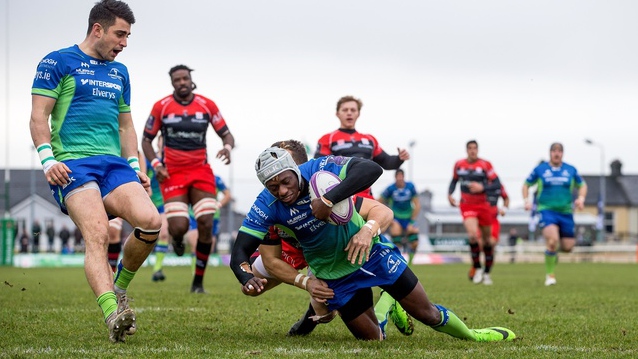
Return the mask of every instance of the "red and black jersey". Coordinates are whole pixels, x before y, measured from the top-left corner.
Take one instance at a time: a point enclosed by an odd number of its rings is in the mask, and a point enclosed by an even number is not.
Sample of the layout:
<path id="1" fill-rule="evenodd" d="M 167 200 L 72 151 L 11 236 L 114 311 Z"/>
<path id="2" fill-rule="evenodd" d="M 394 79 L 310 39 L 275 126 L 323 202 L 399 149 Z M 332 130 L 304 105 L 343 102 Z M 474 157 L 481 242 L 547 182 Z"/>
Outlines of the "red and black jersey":
<path id="1" fill-rule="evenodd" d="M 268 236 L 264 241 L 271 245 L 280 243 L 282 248 L 281 259 L 289 264 L 295 269 L 299 270 L 307 267 L 308 265 L 303 255 L 303 251 L 297 239 L 290 237 L 287 233 L 272 225 L 268 230 Z M 255 258 L 260 255 L 258 250 L 250 256 L 253 263 Z"/>
<path id="2" fill-rule="evenodd" d="M 228 127 L 216 104 L 211 100 L 195 93 L 193 98 L 189 103 L 185 104 L 175 99 L 172 94 L 155 103 L 145 126 L 144 136 L 152 141 L 160 130 L 164 137 L 164 148 L 163 161 L 166 167 L 185 167 L 207 163 L 206 140 L 206 134 L 210 123 L 217 134 L 221 137 L 228 132 Z"/>
<path id="3" fill-rule="evenodd" d="M 339 129 L 321 137 L 318 142 L 314 158 L 331 155 L 362 158 L 374 161 L 387 170 L 398 169 L 403 162 L 397 155 L 388 155 L 381 147 L 375 137 L 369 134 L 363 134 L 358 132 L 354 129 Z M 369 188 L 357 194 L 363 197 L 374 199 Z"/>
<path id="4" fill-rule="evenodd" d="M 453 193 L 456 187 L 457 182 L 460 182 L 461 198 L 461 203 L 474 204 L 479 204 L 487 202 L 487 195 L 485 191 L 478 193 L 470 193 L 468 185 L 471 182 L 477 182 L 482 183 L 485 188 L 488 188 L 489 183 L 498 179 L 498 178 L 490 162 L 484 160 L 480 158 L 473 162 L 469 162 L 466 158 L 455 162 L 453 176 L 449 189 L 449 194 Z"/>
<path id="5" fill-rule="evenodd" d="M 371 160 L 376 156 L 380 155 L 383 151 L 375 137 L 369 134 L 362 134 L 353 129 L 339 129 L 321 137 L 318 142 L 315 157 L 334 155 L 348 157 L 354 157 L 363 158 Z"/>

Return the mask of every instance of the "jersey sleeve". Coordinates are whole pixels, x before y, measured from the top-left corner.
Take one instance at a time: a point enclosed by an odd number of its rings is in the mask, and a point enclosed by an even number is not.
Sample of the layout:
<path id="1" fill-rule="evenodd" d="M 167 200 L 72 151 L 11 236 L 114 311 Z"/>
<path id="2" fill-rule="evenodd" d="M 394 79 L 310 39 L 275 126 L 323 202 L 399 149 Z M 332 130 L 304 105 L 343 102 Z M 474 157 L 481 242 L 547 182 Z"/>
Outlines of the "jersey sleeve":
<path id="1" fill-rule="evenodd" d="M 118 75 L 122 77 L 122 86 L 123 84 L 121 96 L 118 104 L 118 108 L 120 113 L 130 113 L 131 111 L 130 104 L 131 106 L 131 91 L 130 80 L 127 68 L 123 65 L 118 67 L 119 72 Z"/>
<path id="2" fill-rule="evenodd" d="M 376 157 L 384 152 L 384 151 L 377 140 L 373 135 L 368 134 L 367 137 L 372 140 L 373 144 L 374 144 L 373 149 L 372 158 Z"/>
<path id="3" fill-rule="evenodd" d="M 329 155 L 331 154 L 330 145 L 329 134 L 326 134 L 321 137 L 318 141 L 314 157 L 317 158 Z"/>
<path id="4" fill-rule="evenodd" d="M 210 118 L 210 122 L 214 130 L 218 136 L 222 137 L 228 130 L 227 124 L 215 102 L 207 98 L 205 105 L 211 115 Z"/>
<path id="5" fill-rule="evenodd" d="M 492 181 L 496 179 L 498 177 L 491 163 L 492 162 L 486 161 L 485 162 L 486 177 L 488 181 Z"/>
<path id="6" fill-rule="evenodd" d="M 268 196 L 272 200 L 273 197 L 264 188 L 251 207 L 238 231 L 242 232 L 262 240 L 265 238 L 269 231 L 269 227 L 275 224 L 274 220 L 275 215 L 268 205 Z"/>
<path id="7" fill-rule="evenodd" d="M 147 119 L 144 130 L 144 137 L 149 138 L 147 139 L 153 140 L 156 136 L 160 129 L 162 125 L 161 112 L 162 105 L 162 101 L 157 101 L 154 105 Z"/>
<path id="8" fill-rule="evenodd" d="M 531 186 L 535 184 L 539 178 L 537 172 L 538 167 L 537 165 L 528 176 L 525 181 L 525 184 L 529 186 Z"/>
<path id="9" fill-rule="evenodd" d="M 61 93 L 62 87 L 61 85 L 64 77 L 67 75 L 67 67 L 59 51 L 55 51 L 46 55 L 40 62 L 37 67 L 31 91 L 32 95 L 39 95 L 58 99 Z"/>

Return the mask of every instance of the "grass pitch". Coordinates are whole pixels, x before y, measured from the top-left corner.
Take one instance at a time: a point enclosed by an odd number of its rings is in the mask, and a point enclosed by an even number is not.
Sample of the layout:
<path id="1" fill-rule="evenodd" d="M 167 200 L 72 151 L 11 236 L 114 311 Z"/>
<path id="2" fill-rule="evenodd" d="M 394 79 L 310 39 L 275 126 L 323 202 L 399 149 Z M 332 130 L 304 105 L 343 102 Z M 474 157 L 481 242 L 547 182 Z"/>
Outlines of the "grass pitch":
<path id="1" fill-rule="evenodd" d="M 239 285 L 228 267 L 208 268 L 205 283 L 208 295 L 190 294 L 190 267 L 169 267 L 164 270 L 168 280 L 158 283 L 151 282 L 151 268 L 145 267 L 140 270 L 129 288 L 129 296 L 133 298 L 132 307 L 137 312 L 138 332 L 124 343 L 110 344 L 100 310 L 80 268 L 29 269 L 0 267 L 0 276 L 3 283 L 0 289 L 0 357 L 15 358 L 51 357 L 70 358 L 343 358 L 351 357 L 370 358 L 638 358 L 638 319 L 635 313 L 638 302 L 638 268 L 637 264 L 564 263 L 557 266 L 558 286 L 544 287 L 544 264 L 498 264 L 493 269 L 494 286 L 473 285 L 467 278 L 468 265 L 415 266 L 413 270 L 421 280 L 431 300 L 451 309 L 471 327 L 506 326 L 519 336 L 514 342 L 478 343 L 459 340 L 435 331 L 418 322 L 413 336 L 403 336 L 392 326 L 388 326 L 388 339 L 383 342 L 364 342 L 355 340 L 340 320 L 320 326 L 308 337 L 285 337 L 289 327 L 304 313 L 307 306 L 306 293 L 285 284 L 255 299 L 240 294 Z"/>

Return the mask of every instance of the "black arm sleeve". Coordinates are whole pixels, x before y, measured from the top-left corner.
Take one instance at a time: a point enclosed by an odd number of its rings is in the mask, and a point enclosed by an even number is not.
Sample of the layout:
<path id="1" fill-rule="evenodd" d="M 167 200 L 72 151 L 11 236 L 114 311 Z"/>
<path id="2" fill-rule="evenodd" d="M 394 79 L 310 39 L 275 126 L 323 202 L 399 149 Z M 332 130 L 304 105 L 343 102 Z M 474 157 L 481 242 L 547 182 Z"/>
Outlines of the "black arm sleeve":
<path id="1" fill-rule="evenodd" d="M 346 172 L 346 178 L 340 183 L 324 195 L 324 197 L 333 203 L 337 203 L 345 199 L 370 187 L 383 173 L 383 168 L 373 161 L 359 158 L 352 157 L 347 165 Z"/>
<path id="2" fill-rule="evenodd" d="M 245 272 L 240 265 L 243 263 L 249 263 L 250 257 L 258 248 L 261 243 L 259 239 L 243 232 L 239 232 L 234 243 L 232 250 L 230 262 L 230 267 L 235 275 L 239 282 L 243 285 L 255 275 Z"/>
<path id="3" fill-rule="evenodd" d="M 486 192 L 495 191 L 499 191 L 500 193 L 501 184 L 500 180 L 497 176 L 494 180 L 490 181 L 488 181 L 486 185 L 484 187 L 484 191 Z"/>
<path id="4" fill-rule="evenodd" d="M 372 159 L 373 161 L 379 164 L 383 169 L 388 170 L 394 170 L 399 168 L 404 162 L 404 161 L 400 159 L 398 155 L 390 155 L 384 151 Z"/>
<path id="5" fill-rule="evenodd" d="M 456 188 L 457 183 L 457 179 L 454 179 L 454 177 L 450 183 L 448 191 L 448 195 L 449 195 L 453 194 Z"/>

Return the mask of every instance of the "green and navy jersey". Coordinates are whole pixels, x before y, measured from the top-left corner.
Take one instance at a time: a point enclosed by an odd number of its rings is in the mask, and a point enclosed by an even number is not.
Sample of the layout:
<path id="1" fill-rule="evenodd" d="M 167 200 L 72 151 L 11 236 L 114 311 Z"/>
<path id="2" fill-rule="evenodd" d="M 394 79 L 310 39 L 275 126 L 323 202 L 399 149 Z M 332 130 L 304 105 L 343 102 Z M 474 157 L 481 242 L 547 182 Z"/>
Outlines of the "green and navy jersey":
<path id="1" fill-rule="evenodd" d="M 349 223 L 339 226 L 330 224 L 314 217 L 310 207 L 311 201 L 307 191 L 303 191 L 295 204 L 290 206 L 283 203 L 275 198 L 265 188 L 258 196 L 238 231 L 263 239 L 266 235 L 270 226 L 275 225 L 278 229 L 299 242 L 310 268 L 317 278 L 324 279 L 335 279 L 343 277 L 357 270 L 361 266 L 357 264 L 351 264 L 347 259 L 347 253 L 344 249 L 352 237 L 364 226 L 365 222 L 356 209 Z M 328 171 L 338 175 L 341 179 L 345 178 L 346 167 L 350 158 L 338 156 L 328 156 L 311 160 L 299 166 L 300 173 L 307 183 L 314 173 L 321 170 Z M 379 237 L 373 237 L 373 244 L 379 242 Z"/>
<path id="2" fill-rule="evenodd" d="M 405 187 L 401 188 L 397 188 L 396 183 L 390 185 L 382 192 L 381 196 L 388 204 L 394 213 L 394 218 L 401 219 L 411 219 L 413 210 L 412 203 L 412 199 L 418 196 L 415 186 L 412 182 L 405 182 Z"/>
<path id="3" fill-rule="evenodd" d="M 216 186 L 217 196 L 221 193 L 227 189 L 227 187 L 221 177 L 215 175 Z M 214 217 L 214 219 L 219 219 L 221 216 L 221 209 L 219 209 L 215 212 Z M 219 200 L 218 196 L 217 197 Z"/>
<path id="4" fill-rule="evenodd" d="M 531 173 L 527 178 L 525 182 L 529 187 L 538 184 L 536 196 L 538 205 L 537 210 L 550 210 L 561 213 L 573 213 L 573 204 L 575 188 L 580 188 L 585 182 L 572 165 L 565 163 L 558 167 L 553 167 L 547 162 L 541 162 Z"/>
<path id="5" fill-rule="evenodd" d="M 152 166 L 150 161 L 146 158 L 146 166 L 147 170 L 146 173 L 149 178 L 151 187 L 151 195 L 150 197 L 154 205 L 159 208 L 159 207 L 164 205 L 164 202 L 159 183 L 156 176 L 154 168 Z"/>
<path id="6" fill-rule="evenodd" d="M 78 46 L 74 46 L 49 53 L 38 65 L 33 84 L 31 94 L 57 99 L 51 114 L 51 143 L 56 160 L 78 159 L 98 155 L 121 155 L 118 117 L 120 113 L 130 112 L 130 83 L 127 68 L 119 62 L 99 60 L 82 52 Z"/>

